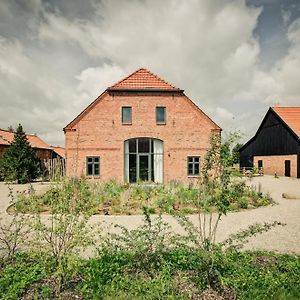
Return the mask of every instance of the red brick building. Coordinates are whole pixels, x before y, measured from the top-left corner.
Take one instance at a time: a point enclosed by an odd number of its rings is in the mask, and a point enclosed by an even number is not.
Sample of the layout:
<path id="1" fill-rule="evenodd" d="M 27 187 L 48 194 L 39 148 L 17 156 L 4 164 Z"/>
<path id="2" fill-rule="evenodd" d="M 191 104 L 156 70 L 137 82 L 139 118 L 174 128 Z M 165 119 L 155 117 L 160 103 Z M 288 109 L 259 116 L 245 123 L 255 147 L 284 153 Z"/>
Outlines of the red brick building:
<path id="1" fill-rule="evenodd" d="M 177 88 L 145 69 L 141 68 L 114 85 L 108 88 L 98 97 L 82 112 L 64 128 L 66 144 L 67 176 L 83 176 L 105 180 L 113 179 L 121 182 L 152 181 L 158 183 L 168 183 L 173 180 L 187 182 L 199 176 L 201 167 L 201 162 L 210 146 L 209 140 L 212 133 L 221 134 L 221 128 L 185 95 L 183 90 Z"/>

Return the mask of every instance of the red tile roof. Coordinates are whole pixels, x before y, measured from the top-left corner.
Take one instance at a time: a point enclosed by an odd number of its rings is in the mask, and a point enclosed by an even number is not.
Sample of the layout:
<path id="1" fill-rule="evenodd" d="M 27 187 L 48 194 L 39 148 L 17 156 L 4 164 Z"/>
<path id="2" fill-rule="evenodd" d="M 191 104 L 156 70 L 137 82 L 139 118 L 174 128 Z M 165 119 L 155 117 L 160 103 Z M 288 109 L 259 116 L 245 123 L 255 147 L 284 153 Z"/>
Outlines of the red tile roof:
<path id="1" fill-rule="evenodd" d="M 132 89 L 155 90 L 169 90 L 180 91 L 180 89 L 178 89 L 159 77 L 148 70 L 144 68 L 140 68 L 133 73 L 128 76 L 112 86 L 108 89 Z"/>
<path id="2" fill-rule="evenodd" d="M 272 108 L 280 117 L 294 132 L 300 139 L 300 107 L 272 107 Z"/>
<path id="3" fill-rule="evenodd" d="M 54 152 L 55 152 L 60 156 L 63 158 L 65 158 L 65 148 L 57 146 L 51 146 Z"/>
<path id="4" fill-rule="evenodd" d="M 10 142 L 13 140 L 14 134 L 13 132 L 8 131 L 0 129 L 0 145 L 10 145 Z"/>
<path id="5" fill-rule="evenodd" d="M 51 149 L 51 148 L 48 144 L 41 140 L 38 136 L 29 134 L 26 134 L 27 138 L 31 146 L 31 147 L 41 149 Z M 8 146 L 13 141 L 14 137 L 14 132 L 11 132 L 6 130 L 0 129 L 0 145 Z"/>

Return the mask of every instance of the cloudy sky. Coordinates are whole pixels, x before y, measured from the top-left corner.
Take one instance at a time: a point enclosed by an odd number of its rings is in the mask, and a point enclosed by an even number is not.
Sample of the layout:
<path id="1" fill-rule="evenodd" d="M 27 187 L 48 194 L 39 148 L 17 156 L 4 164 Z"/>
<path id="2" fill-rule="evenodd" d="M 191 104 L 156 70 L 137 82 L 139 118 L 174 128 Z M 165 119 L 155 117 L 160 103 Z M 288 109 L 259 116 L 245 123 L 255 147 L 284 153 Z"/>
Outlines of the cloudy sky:
<path id="1" fill-rule="evenodd" d="M 0 128 L 6 129 L 9 125 L 16 126 L 20 121 L 28 133 L 36 133 L 51 145 L 64 145 L 64 136 L 62 128 L 78 114 L 107 87 L 140 67 L 147 68 L 181 89 L 227 132 L 241 130 L 244 142 L 254 134 L 269 106 L 279 105 L 286 106 L 300 105 L 300 0 L 116 0 L 0 0 Z"/>

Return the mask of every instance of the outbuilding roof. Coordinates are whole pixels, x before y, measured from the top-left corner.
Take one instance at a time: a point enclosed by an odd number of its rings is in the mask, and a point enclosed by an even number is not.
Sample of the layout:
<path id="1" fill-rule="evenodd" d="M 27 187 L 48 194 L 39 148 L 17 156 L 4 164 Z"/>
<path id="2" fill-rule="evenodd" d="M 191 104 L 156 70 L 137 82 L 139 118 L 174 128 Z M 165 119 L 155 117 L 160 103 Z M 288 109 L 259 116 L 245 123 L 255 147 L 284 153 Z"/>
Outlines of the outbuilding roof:
<path id="1" fill-rule="evenodd" d="M 180 89 L 172 85 L 166 81 L 162 79 L 148 70 L 144 68 L 140 68 L 125 78 L 110 87 L 109 86 L 109 90 L 146 90 L 152 90 L 175 91 L 181 91 Z"/>
<path id="2" fill-rule="evenodd" d="M 300 107 L 272 107 L 272 108 L 283 121 L 293 130 L 296 135 L 300 138 Z"/>
<path id="3" fill-rule="evenodd" d="M 32 134 L 26 134 L 27 138 L 32 148 L 43 149 L 52 149 L 51 147 L 37 136 Z M 13 132 L 6 130 L 0 129 L 0 145 L 9 146 L 12 141 L 13 141 L 14 137 L 14 132 Z"/>
<path id="4" fill-rule="evenodd" d="M 65 158 L 65 148 L 58 146 L 51 146 L 54 152 L 58 154 L 60 157 Z"/>

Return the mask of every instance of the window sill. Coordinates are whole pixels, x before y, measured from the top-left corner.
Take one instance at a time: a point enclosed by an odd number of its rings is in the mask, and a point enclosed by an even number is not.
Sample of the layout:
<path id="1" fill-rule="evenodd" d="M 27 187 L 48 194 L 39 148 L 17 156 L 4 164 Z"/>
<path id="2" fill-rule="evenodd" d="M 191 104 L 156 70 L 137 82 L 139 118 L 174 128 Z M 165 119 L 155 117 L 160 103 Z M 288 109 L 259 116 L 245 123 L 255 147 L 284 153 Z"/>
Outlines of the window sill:
<path id="1" fill-rule="evenodd" d="M 122 123 L 122 125 L 132 125 L 132 123 Z"/>
<path id="2" fill-rule="evenodd" d="M 157 122 L 156 125 L 166 125 L 166 122 Z"/>
<path id="3" fill-rule="evenodd" d="M 199 178 L 201 176 L 199 175 L 188 175 L 188 178 Z"/>

